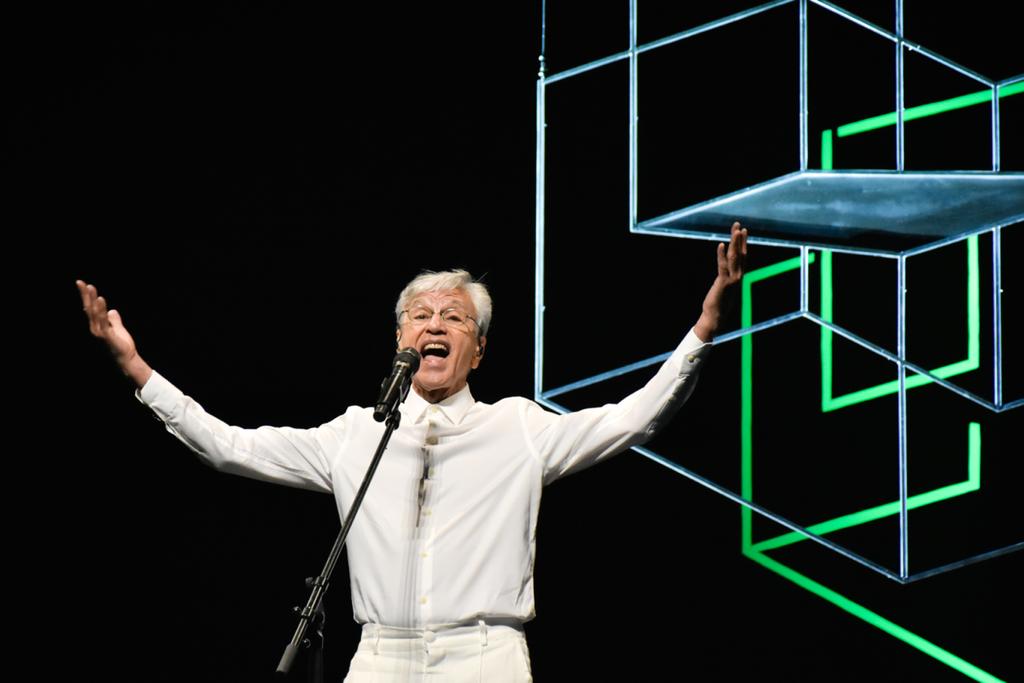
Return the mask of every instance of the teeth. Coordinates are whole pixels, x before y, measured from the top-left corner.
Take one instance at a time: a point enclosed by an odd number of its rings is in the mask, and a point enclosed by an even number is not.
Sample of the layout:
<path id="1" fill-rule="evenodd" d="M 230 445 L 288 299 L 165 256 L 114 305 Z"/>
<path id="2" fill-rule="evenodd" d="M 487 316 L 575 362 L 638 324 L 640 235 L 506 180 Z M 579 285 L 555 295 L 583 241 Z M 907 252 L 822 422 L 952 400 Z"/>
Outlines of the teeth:
<path id="1" fill-rule="evenodd" d="M 437 342 L 429 342 L 422 347 L 421 352 L 423 355 L 431 357 L 446 358 L 450 352 L 448 346 L 443 343 Z"/>

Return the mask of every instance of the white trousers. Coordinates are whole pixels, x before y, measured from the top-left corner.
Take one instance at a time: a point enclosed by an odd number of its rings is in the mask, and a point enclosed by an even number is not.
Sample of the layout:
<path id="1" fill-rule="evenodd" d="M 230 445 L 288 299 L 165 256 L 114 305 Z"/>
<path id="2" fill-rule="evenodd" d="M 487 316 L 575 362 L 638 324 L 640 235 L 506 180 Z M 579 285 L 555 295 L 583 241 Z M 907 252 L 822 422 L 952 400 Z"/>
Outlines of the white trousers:
<path id="1" fill-rule="evenodd" d="M 481 621 L 476 624 L 435 630 L 399 629 L 367 624 L 363 626 L 361 639 L 343 683 L 532 683 L 528 650 L 522 626 L 489 625 Z"/>

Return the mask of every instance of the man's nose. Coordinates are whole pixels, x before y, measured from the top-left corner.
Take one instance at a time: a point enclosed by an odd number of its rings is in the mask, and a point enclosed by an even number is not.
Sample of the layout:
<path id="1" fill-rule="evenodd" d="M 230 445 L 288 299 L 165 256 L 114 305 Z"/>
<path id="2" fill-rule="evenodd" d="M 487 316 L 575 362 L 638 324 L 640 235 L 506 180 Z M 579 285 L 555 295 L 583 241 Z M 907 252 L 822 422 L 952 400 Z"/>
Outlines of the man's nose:
<path id="1" fill-rule="evenodd" d="M 431 317 L 427 327 L 430 332 L 443 332 L 447 330 L 447 323 L 442 318 L 440 312 L 435 312 Z"/>

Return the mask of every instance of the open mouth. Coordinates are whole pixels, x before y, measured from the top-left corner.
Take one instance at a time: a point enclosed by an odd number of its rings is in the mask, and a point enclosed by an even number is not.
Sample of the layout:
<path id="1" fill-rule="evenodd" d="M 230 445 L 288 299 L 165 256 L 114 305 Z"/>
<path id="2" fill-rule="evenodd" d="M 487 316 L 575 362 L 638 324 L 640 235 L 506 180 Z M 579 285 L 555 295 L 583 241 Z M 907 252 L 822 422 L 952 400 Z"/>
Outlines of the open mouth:
<path id="1" fill-rule="evenodd" d="M 439 342 L 431 342 L 424 345 L 421 350 L 421 356 L 425 358 L 428 357 L 433 357 L 446 358 L 449 354 L 450 351 L 447 345 Z"/>

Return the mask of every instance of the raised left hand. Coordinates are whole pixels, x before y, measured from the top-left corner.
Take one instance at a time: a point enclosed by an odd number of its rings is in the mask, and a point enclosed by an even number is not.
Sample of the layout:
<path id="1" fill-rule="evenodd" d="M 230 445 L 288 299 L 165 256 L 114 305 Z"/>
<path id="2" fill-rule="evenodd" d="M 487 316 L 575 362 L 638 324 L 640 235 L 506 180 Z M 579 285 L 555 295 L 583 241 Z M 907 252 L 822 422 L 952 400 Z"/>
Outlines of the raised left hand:
<path id="1" fill-rule="evenodd" d="M 747 252 L 747 229 L 742 227 L 738 221 L 732 225 L 729 244 L 719 243 L 717 250 L 717 275 L 703 302 L 702 313 L 693 330 L 704 343 L 712 341 L 723 317 L 727 314 L 735 299 L 735 291 L 743 276 Z"/>

